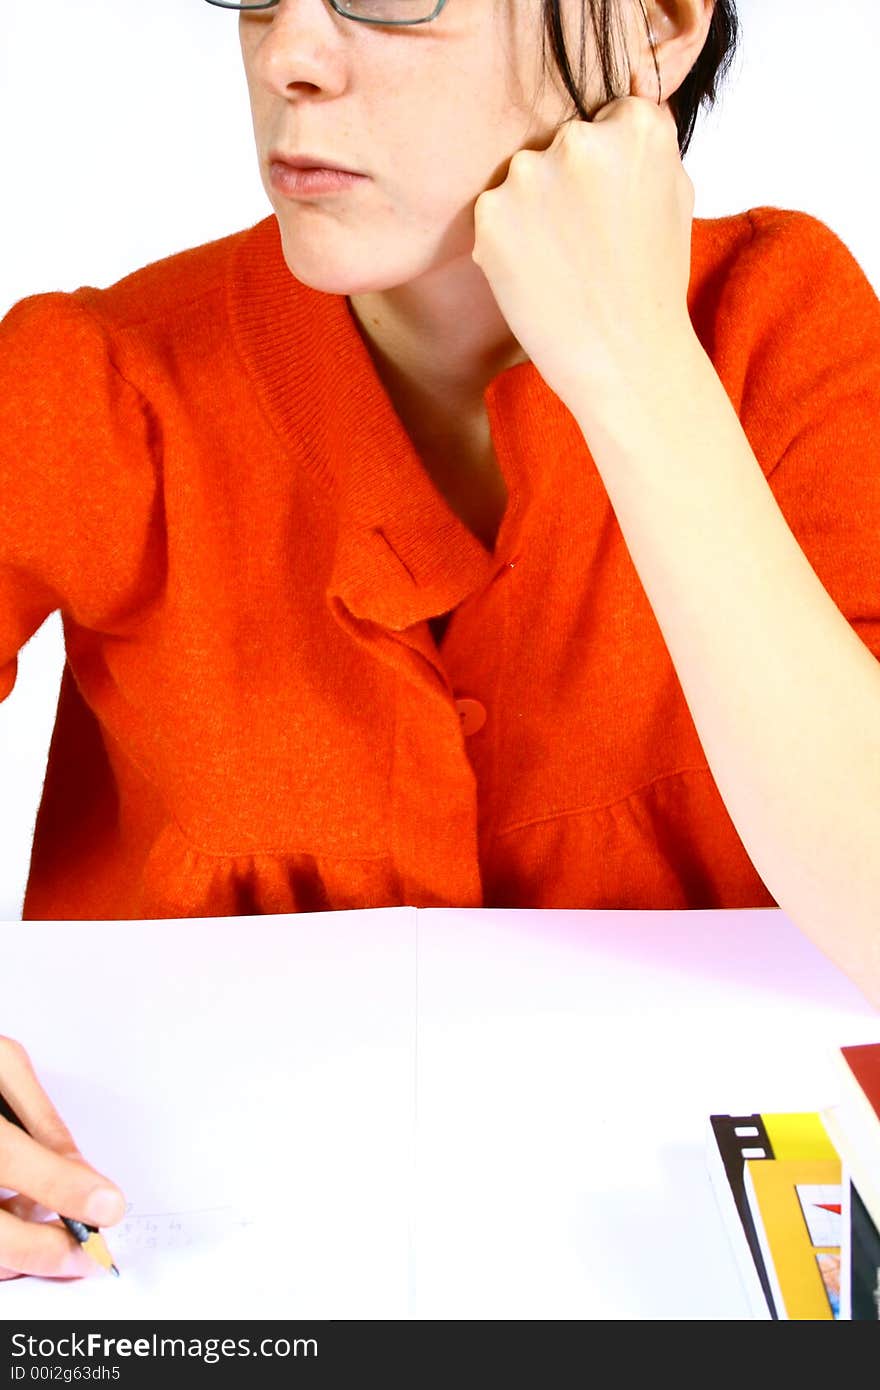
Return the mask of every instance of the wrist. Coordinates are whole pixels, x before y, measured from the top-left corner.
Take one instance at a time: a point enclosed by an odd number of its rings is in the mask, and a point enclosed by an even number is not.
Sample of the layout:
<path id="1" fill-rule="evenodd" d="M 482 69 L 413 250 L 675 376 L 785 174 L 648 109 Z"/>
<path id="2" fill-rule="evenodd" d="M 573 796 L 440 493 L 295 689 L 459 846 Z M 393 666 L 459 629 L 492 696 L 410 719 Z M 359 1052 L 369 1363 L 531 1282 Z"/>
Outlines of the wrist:
<path id="1" fill-rule="evenodd" d="M 642 409 L 652 411 L 669 400 L 683 382 L 694 379 L 711 364 L 689 318 L 672 326 L 642 334 L 638 341 L 607 355 L 590 372 L 574 382 L 566 402 L 585 435 L 590 425 L 608 425 L 617 420 L 626 420 Z"/>

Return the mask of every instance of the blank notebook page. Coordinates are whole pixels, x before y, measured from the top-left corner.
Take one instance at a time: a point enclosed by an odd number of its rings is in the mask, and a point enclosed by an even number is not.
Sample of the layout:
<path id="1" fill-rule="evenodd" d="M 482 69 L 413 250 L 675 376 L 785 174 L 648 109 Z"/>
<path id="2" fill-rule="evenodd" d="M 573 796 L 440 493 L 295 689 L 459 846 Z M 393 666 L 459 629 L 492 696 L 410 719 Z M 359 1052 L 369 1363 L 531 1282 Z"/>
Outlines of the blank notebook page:
<path id="1" fill-rule="evenodd" d="M 2 1030 L 25 1044 L 39 1076 L 90 1163 L 120 1184 L 131 1206 L 124 1221 L 104 1234 L 121 1273 L 71 1281 L 24 1278 L 0 1284 L 2 1314 L 24 1318 L 143 1317 L 168 1318 L 407 1317 L 411 1300 L 411 1189 L 414 1156 L 415 908 L 402 908 L 252 918 L 5 924 Z"/>

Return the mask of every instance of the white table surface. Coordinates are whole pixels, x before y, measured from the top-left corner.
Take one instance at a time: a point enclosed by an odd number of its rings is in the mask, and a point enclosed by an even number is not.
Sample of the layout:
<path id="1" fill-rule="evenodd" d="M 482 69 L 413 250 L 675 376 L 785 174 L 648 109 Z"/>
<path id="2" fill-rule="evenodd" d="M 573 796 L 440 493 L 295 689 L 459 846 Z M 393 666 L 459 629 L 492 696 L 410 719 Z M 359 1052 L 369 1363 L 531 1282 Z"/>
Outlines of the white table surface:
<path id="1" fill-rule="evenodd" d="M 20 1038 L 87 1158 L 121 1185 L 134 1206 L 124 1225 L 105 1232 L 123 1275 L 62 1282 L 27 1278 L 0 1285 L 0 1317 L 743 1319 L 750 1315 L 705 1166 L 705 1131 L 709 1112 L 816 1109 L 837 1099 L 830 1052 L 836 1046 L 880 1039 L 880 1015 L 779 910 L 662 912 L 394 909 L 268 917 L 107 923 L 1 922 L 0 1032 Z"/>

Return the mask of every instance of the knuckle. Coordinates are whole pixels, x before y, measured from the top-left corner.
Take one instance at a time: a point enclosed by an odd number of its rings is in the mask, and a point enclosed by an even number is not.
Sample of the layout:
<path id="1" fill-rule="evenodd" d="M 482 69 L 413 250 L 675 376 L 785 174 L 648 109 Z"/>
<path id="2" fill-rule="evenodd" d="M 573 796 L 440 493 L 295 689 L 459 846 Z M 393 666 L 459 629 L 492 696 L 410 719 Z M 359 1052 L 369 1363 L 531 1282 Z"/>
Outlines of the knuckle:
<path id="1" fill-rule="evenodd" d="M 474 221 L 475 229 L 479 231 L 484 229 L 492 211 L 492 205 L 490 201 L 490 192 L 484 192 L 476 201 L 474 208 Z"/>
<path id="2" fill-rule="evenodd" d="M 40 1141 L 60 1157 L 67 1159 L 84 1161 L 67 1126 L 57 1113 L 52 1113 L 46 1116 L 41 1126 L 40 1133 Z"/>
<path id="3" fill-rule="evenodd" d="M 21 1042 L 9 1036 L 0 1034 L 0 1062 L 7 1060 L 14 1062 L 25 1060 L 29 1060 L 27 1052 Z"/>
<path id="4" fill-rule="evenodd" d="M 539 157 L 537 152 L 527 148 L 521 148 L 514 153 L 509 163 L 509 175 L 515 174 L 520 177 L 534 173 Z"/>
<path id="5" fill-rule="evenodd" d="M 658 106 L 645 98 L 635 99 L 635 104 L 631 109 L 631 128 L 635 136 L 641 143 L 649 145 L 657 141 L 665 142 L 669 135 L 669 123 Z"/>
<path id="6" fill-rule="evenodd" d="M 559 150 L 565 158 L 581 152 L 588 147 L 588 141 L 592 134 L 588 123 L 580 121 L 576 122 L 569 121 L 563 125 L 559 138 Z"/>

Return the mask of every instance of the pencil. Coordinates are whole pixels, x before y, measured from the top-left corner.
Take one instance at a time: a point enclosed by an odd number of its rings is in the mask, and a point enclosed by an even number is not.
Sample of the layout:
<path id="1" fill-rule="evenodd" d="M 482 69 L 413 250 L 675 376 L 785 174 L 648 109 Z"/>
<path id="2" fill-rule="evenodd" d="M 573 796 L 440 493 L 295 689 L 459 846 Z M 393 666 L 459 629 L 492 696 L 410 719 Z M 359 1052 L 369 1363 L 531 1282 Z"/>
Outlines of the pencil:
<path id="1" fill-rule="evenodd" d="M 59 1214 L 60 1219 L 88 1255 L 115 1276 L 119 1278 L 119 1271 L 112 1258 L 103 1237 L 97 1227 Z M 0 1115 L 27 1133 L 26 1127 L 0 1092 Z"/>

